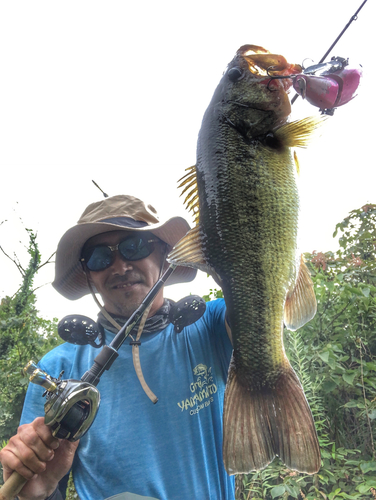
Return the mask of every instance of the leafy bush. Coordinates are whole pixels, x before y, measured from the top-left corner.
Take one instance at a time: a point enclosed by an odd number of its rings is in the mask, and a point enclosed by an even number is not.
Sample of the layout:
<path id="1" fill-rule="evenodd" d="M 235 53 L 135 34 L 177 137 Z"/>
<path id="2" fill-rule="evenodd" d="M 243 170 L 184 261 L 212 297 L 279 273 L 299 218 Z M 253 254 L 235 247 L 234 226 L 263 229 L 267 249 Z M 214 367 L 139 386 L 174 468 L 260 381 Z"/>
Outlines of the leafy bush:
<path id="1" fill-rule="evenodd" d="M 56 330 L 56 321 L 51 321 L 41 318 L 36 307 L 36 299 L 33 288 L 34 277 L 41 265 L 41 257 L 36 240 L 36 236 L 31 230 L 27 230 L 29 240 L 28 251 L 30 258 L 27 267 L 23 267 L 16 257 L 10 259 L 17 265 L 22 277 L 22 282 L 18 291 L 11 297 L 7 296 L 1 300 L 0 307 L 0 444 L 5 445 L 9 438 L 16 433 L 19 422 L 28 383 L 28 378 L 24 376 L 22 369 L 31 358 L 37 361 L 46 353 L 61 342 Z M 4 254 L 8 256 L 4 250 L 0 247 Z"/>

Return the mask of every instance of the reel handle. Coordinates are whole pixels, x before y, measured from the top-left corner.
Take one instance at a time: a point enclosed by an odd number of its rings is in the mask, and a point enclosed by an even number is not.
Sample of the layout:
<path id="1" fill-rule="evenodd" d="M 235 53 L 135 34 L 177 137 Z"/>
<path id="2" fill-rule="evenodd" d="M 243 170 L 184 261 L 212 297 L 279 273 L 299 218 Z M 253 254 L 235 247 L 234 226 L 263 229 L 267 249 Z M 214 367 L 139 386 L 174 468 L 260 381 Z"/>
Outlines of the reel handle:
<path id="1" fill-rule="evenodd" d="M 12 500 L 16 497 L 26 483 L 28 481 L 15 470 L 0 489 L 0 500 Z"/>

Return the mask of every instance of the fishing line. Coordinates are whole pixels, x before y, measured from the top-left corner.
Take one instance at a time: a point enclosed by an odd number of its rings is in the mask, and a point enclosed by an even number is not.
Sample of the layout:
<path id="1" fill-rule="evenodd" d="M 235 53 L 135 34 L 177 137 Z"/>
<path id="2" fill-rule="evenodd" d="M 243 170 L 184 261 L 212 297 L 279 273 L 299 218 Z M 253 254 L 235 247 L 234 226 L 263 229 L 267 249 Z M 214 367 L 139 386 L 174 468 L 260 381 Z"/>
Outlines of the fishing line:
<path id="1" fill-rule="evenodd" d="M 329 48 L 321 59 L 320 58 L 319 64 L 322 63 L 334 47 L 338 42 L 345 32 L 349 27 L 353 21 L 357 20 L 357 16 L 360 11 L 363 7 L 367 1 L 368 0 L 364 0 L 363 2 L 355 13 L 350 19 L 349 21 L 341 32 Z M 291 104 L 293 104 L 299 96 L 297 92 L 294 97 L 291 100 Z"/>

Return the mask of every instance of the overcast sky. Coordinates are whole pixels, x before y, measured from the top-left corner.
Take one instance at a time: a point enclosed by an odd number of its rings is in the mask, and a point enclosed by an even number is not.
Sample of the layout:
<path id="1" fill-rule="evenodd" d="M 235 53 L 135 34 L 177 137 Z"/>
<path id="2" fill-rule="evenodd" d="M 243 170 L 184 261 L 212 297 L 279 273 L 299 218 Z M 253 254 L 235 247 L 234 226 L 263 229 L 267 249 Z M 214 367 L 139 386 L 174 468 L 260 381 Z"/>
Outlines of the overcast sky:
<path id="1" fill-rule="evenodd" d="M 201 0 L 186 3 L 167 1 L 21 1 L 0 3 L 0 163 L 1 167 L 0 226 L 0 245 L 10 254 L 16 252 L 25 266 L 28 262 L 23 247 L 27 242 L 26 227 L 37 231 L 40 249 L 45 260 L 52 254 L 62 234 L 75 223 L 88 204 L 103 197 L 92 183 L 92 178 L 109 194 L 132 194 L 150 202 L 156 207 L 162 219 L 177 215 L 188 217 L 177 189 L 177 180 L 184 175 L 184 169 L 195 163 L 196 143 L 203 114 L 227 64 L 241 45 L 254 44 L 285 56 L 289 62 L 302 63 L 304 59 L 319 60 L 361 4 L 361 0 L 318 0 L 314 3 L 284 0 L 218 2 Z M 298 152 L 301 168 L 299 187 L 301 200 L 300 244 L 303 251 L 336 250 L 337 244 L 331 237 L 336 224 L 352 210 L 370 202 L 376 203 L 374 146 L 375 88 L 376 78 L 374 40 L 375 0 L 369 0 L 331 54 L 350 58 L 350 63 L 363 65 L 364 75 L 358 97 L 338 110 L 323 128 L 322 136 L 306 150 Z M 96 307 L 90 298 L 72 302 L 60 297 L 48 283 L 54 278 L 53 264 L 41 269 L 35 286 L 47 284 L 38 290 L 38 307 L 45 318 L 60 317 L 74 312 L 96 317 Z M 10 260 L 0 254 L 0 297 L 16 293 L 21 276 Z M 176 300 L 190 293 L 206 294 L 213 283 L 201 272 L 194 283 L 167 288 L 166 295 Z M 293 106 L 292 120 L 318 113 L 316 109 L 300 99 Z"/>

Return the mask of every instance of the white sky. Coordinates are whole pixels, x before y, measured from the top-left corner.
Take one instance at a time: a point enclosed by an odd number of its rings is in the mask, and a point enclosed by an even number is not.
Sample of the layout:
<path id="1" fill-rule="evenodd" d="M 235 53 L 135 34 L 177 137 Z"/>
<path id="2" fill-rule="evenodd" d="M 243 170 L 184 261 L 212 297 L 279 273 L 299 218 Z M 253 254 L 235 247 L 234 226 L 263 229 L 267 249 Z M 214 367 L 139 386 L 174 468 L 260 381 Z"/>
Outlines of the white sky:
<path id="1" fill-rule="evenodd" d="M 227 64 L 241 45 L 251 43 L 284 55 L 289 62 L 301 63 L 306 57 L 318 61 L 361 4 L 361 0 L 318 0 L 304 3 L 290 0 L 240 1 L 191 1 L 187 3 L 168 1 L 27 1 L 0 2 L 0 160 L 1 170 L 0 223 L 0 245 L 10 254 L 15 251 L 26 266 L 27 260 L 22 243 L 27 244 L 27 236 L 21 223 L 37 231 L 40 249 L 45 259 L 52 254 L 61 235 L 75 223 L 86 206 L 103 197 L 92 183 L 92 178 L 109 194 L 132 194 L 154 204 L 162 219 L 175 215 L 187 216 L 177 189 L 177 180 L 184 175 L 184 169 L 195 163 L 196 142 L 203 114 Z M 352 210 L 368 202 L 376 203 L 374 150 L 375 88 L 376 77 L 374 40 L 375 0 L 369 0 L 331 54 L 350 58 L 350 62 L 363 65 L 364 75 L 358 96 L 350 103 L 339 109 L 325 126 L 321 137 L 307 150 L 298 152 L 301 168 L 300 182 L 301 210 L 300 240 L 302 251 L 337 249 L 332 234 L 336 224 Z M 90 297 L 73 303 L 61 297 L 49 284 L 38 290 L 38 307 L 45 318 L 61 317 L 77 312 L 96 318 L 97 310 Z M 6 257 L 0 255 L 0 297 L 16 292 L 21 279 L 17 269 Z M 166 296 L 176 300 L 190 293 L 205 294 L 214 283 L 201 273 L 194 283 L 166 288 Z M 317 113 L 316 109 L 300 99 L 293 106 L 292 120 Z M 36 281 L 37 286 L 53 281 L 53 264 L 42 269 Z"/>

